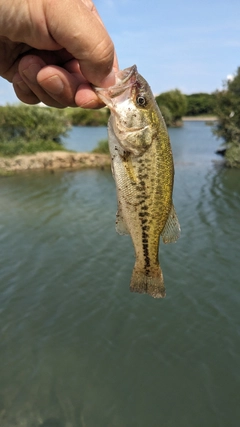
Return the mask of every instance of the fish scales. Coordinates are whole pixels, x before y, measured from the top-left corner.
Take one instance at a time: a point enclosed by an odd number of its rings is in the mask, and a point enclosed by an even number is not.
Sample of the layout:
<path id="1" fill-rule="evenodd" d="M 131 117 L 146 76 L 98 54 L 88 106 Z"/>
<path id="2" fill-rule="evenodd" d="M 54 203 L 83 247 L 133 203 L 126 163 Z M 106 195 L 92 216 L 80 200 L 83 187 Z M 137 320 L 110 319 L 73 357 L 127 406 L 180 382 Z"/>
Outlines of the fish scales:
<path id="1" fill-rule="evenodd" d="M 133 242 L 136 258 L 130 285 L 132 292 L 147 293 L 156 298 L 165 297 L 165 289 L 163 277 L 158 258 L 160 234 L 165 243 L 176 241 L 180 233 L 180 228 L 172 201 L 174 170 L 172 151 L 165 123 L 148 84 L 137 72 L 136 65 L 118 73 L 117 78 L 117 84 L 109 89 L 95 88 L 98 95 L 109 107 L 111 111 L 108 128 L 109 136 L 109 145 L 112 161 L 112 170 L 116 185 L 118 204 L 118 209 L 116 219 L 116 229 L 121 234 L 130 234 Z"/>

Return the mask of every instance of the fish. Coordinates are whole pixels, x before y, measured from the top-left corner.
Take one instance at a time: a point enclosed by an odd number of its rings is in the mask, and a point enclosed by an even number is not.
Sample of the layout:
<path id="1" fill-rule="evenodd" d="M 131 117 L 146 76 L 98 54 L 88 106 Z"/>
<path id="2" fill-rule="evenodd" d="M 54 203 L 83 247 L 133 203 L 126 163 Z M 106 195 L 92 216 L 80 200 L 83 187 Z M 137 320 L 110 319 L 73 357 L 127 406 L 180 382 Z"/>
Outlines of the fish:
<path id="1" fill-rule="evenodd" d="M 145 293 L 155 298 L 163 298 L 166 294 L 163 275 L 159 260 L 159 245 L 161 236 L 164 243 L 176 242 L 180 235 L 180 226 L 173 202 L 174 166 L 171 146 L 167 128 L 154 96 L 148 83 L 138 72 L 136 64 L 116 73 L 116 80 L 113 86 L 106 88 L 93 87 L 99 99 L 110 109 L 110 116 L 108 124 L 108 138 L 112 172 L 115 181 L 118 207 L 116 215 L 116 231 L 121 235 L 130 234 L 135 251 L 135 262 L 130 283 L 131 292 Z"/>

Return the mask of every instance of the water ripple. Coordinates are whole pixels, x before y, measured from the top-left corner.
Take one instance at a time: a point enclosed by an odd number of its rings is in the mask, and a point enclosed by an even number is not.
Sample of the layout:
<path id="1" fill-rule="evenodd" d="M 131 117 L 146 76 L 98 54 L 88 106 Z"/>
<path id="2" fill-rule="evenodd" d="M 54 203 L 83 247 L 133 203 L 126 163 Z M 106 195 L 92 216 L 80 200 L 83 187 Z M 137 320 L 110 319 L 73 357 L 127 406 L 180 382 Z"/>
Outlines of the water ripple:
<path id="1" fill-rule="evenodd" d="M 239 394 L 239 353 L 240 349 L 239 316 L 239 262 L 238 258 L 240 195 L 239 172 L 219 168 L 212 164 L 213 141 L 209 128 L 199 125 L 189 124 L 184 129 L 172 131 L 173 146 L 176 162 L 174 201 L 182 229 L 182 236 L 175 245 L 160 245 L 160 257 L 166 284 L 167 296 L 165 300 L 154 300 L 147 296 L 129 293 L 129 284 L 134 261 L 133 247 L 129 236 L 117 236 L 114 225 L 116 206 L 114 183 L 109 171 L 88 170 L 74 172 L 28 173 L 10 177 L 0 183 L 0 240 L 1 246 L 0 269 L 0 427 L 54 427 L 106 426 L 117 427 L 173 426 L 224 427 L 240 416 L 237 398 Z"/>

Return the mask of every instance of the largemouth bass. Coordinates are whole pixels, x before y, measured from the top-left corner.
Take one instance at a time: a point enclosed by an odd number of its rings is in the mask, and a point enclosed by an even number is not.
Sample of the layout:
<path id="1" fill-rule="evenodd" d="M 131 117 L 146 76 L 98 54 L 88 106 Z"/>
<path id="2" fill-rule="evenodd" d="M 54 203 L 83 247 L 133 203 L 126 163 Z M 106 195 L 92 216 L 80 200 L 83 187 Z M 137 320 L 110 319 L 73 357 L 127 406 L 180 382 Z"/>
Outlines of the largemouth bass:
<path id="1" fill-rule="evenodd" d="M 169 137 L 165 123 L 148 83 L 137 71 L 137 67 L 135 65 L 117 73 L 115 85 L 109 88 L 94 88 L 98 96 L 110 109 L 111 113 L 108 125 L 109 143 L 112 165 L 112 171 L 116 185 L 118 205 L 118 210 L 116 216 L 116 231 L 120 234 L 130 234 L 134 245 L 136 259 L 130 285 L 130 291 L 149 294 L 155 298 L 165 297 L 165 289 L 163 277 L 158 258 L 160 235 L 164 243 L 175 242 L 180 234 L 180 227 L 172 200 L 174 173 L 173 157 Z"/>

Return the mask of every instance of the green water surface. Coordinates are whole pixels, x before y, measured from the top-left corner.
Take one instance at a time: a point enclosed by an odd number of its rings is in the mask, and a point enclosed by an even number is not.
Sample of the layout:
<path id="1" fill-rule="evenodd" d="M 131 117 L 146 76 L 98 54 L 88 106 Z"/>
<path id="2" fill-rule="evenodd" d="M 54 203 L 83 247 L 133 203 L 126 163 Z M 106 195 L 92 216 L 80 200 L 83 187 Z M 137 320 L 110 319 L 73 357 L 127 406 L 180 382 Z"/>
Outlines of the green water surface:
<path id="1" fill-rule="evenodd" d="M 0 179 L 0 427 L 238 427 L 240 422 L 240 324 L 240 268 L 239 249 L 240 227 L 240 171 L 224 169 L 216 160 L 214 153 L 219 144 L 211 134 L 211 129 L 203 123 L 185 123 L 184 128 L 170 130 L 176 166 L 174 201 L 183 233 L 176 244 L 160 245 L 160 258 L 165 280 L 167 296 L 164 300 L 155 300 L 148 296 L 129 293 L 129 284 L 134 258 L 132 243 L 128 236 L 118 236 L 114 229 L 116 204 L 114 183 L 109 170 L 96 170 L 22 173 Z M 85 130 L 81 128 L 74 133 L 83 141 Z"/>

